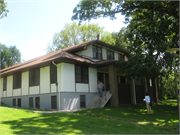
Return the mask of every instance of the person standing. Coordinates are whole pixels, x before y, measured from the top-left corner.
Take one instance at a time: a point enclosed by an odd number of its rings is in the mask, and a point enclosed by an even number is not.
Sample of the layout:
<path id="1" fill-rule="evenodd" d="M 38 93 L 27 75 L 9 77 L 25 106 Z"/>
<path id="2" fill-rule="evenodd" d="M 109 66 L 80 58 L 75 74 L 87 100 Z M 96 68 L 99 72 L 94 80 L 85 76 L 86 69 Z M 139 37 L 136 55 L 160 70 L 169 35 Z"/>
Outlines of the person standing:
<path id="1" fill-rule="evenodd" d="M 150 94 L 146 93 L 145 99 L 144 99 L 146 103 L 147 110 L 147 114 L 151 114 L 151 110 L 150 101 L 151 100 L 149 95 Z"/>
<path id="2" fill-rule="evenodd" d="M 103 87 L 104 86 L 102 82 L 101 83 L 99 79 L 98 82 L 97 88 L 100 95 L 100 97 L 102 97 L 102 93 Z"/>

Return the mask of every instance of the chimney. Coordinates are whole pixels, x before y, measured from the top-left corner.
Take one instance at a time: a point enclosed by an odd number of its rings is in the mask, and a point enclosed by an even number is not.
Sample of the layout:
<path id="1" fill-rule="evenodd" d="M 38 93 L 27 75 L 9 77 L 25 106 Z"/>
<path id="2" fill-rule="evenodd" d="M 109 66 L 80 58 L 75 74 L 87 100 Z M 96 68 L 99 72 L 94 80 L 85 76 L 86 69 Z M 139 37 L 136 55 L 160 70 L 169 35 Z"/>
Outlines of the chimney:
<path id="1" fill-rule="evenodd" d="M 98 33 L 97 38 L 98 42 L 99 41 L 99 37 L 100 35 Z"/>

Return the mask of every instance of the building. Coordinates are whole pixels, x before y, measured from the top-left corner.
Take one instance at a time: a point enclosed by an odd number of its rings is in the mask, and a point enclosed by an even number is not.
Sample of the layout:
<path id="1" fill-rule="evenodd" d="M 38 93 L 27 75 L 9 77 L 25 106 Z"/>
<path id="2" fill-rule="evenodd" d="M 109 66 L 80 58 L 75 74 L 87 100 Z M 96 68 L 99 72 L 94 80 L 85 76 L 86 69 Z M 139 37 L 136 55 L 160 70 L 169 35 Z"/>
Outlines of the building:
<path id="1" fill-rule="evenodd" d="M 95 96 L 97 96 L 97 81 L 100 80 L 105 84 L 105 90 L 110 90 L 112 97 L 110 96 L 107 100 L 107 102 L 110 98 L 110 104 L 114 106 L 118 106 L 122 104 L 134 104 L 142 101 L 144 97 L 145 91 L 144 86 L 144 82 L 137 82 L 133 80 L 126 80 L 120 72 L 116 69 L 115 62 L 123 60 L 127 61 L 131 57 L 130 53 L 117 47 L 109 45 L 101 41 L 97 40 L 92 40 L 77 45 L 53 52 L 37 58 L 6 68 L 1 70 L 0 91 L 1 97 L 1 101 L 6 104 L 12 106 L 17 106 L 31 108 L 35 108 L 45 110 L 72 110 L 87 107 L 92 101 Z M 154 96 L 155 93 L 155 88 L 150 85 L 149 84 L 148 88 Z"/>

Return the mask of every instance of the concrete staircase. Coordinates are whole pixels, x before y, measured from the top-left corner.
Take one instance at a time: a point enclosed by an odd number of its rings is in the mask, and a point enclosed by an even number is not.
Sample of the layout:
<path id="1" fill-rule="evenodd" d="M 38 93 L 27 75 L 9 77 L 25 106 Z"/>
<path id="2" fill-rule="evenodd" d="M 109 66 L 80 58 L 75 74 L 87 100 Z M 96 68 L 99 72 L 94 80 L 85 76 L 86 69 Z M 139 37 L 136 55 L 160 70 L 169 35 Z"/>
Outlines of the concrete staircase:
<path id="1" fill-rule="evenodd" d="M 99 98 L 100 96 L 98 92 L 95 97 L 93 99 L 88 105 L 86 108 L 88 109 L 97 108 L 103 108 L 109 100 L 111 98 L 112 94 L 111 95 L 110 91 L 103 91 L 103 97 L 101 99 Z"/>

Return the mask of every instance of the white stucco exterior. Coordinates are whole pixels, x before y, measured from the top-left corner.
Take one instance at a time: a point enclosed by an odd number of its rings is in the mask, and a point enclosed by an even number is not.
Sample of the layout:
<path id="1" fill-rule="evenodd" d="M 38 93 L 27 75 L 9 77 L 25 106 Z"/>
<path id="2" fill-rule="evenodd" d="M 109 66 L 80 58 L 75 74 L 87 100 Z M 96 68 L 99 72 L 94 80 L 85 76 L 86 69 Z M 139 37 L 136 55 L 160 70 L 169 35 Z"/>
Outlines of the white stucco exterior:
<path id="1" fill-rule="evenodd" d="M 7 78 L 7 97 L 12 96 L 13 84 L 13 75 L 9 76 Z"/>
<path id="2" fill-rule="evenodd" d="M 39 86 L 31 86 L 33 87 L 29 87 L 30 96 L 32 94 L 39 94 Z"/>
<path id="3" fill-rule="evenodd" d="M 57 87 L 55 83 L 54 83 L 52 84 L 51 85 L 51 93 L 56 92 L 57 91 Z"/>
<path id="4" fill-rule="evenodd" d="M 62 63 L 60 65 L 60 73 L 59 71 L 60 75 L 60 81 L 59 79 L 60 86 L 60 90 L 64 92 L 75 92 L 75 66 L 74 64 Z"/>
<path id="5" fill-rule="evenodd" d="M 115 60 L 118 60 L 118 53 L 116 52 L 114 52 L 114 56 Z"/>
<path id="6" fill-rule="evenodd" d="M 13 96 L 20 96 L 21 94 L 21 89 L 13 89 Z"/>
<path id="7" fill-rule="evenodd" d="M 40 93 L 50 93 L 50 66 L 48 66 L 40 68 Z"/>
<path id="8" fill-rule="evenodd" d="M 88 85 L 90 84 L 77 83 L 76 84 L 76 92 L 88 92 Z"/>
<path id="9" fill-rule="evenodd" d="M 89 66 L 89 82 L 90 92 L 97 92 L 97 69 L 95 68 L 90 68 Z"/>
<path id="10" fill-rule="evenodd" d="M 21 78 L 22 82 L 22 86 L 21 84 L 22 88 L 22 95 L 28 95 L 29 81 L 29 71 L 25 72 L 23 72 L 22 75 L 22 80 Z"/>
<path id="11" fill-rule="evenodd" d="M 102 56 L 103 60 L 107 60 L 107 50 L 104 48 L 102 48 Z"/>
<path id="12" fill-rule="evenodd" d="M 93 52 L 92 45 L 88 45 L 90 46 L 87 46 L 87 49 L 76 53 L 76 54 L 81 55 L 87 56 L 92 58 L 93 56 Z"/>
<path id="13" fill-rule="evenodd" d="M 128 59 L 125 55 L 124 58 L 125 56 L 125 61 L 128 61 Z"/>

